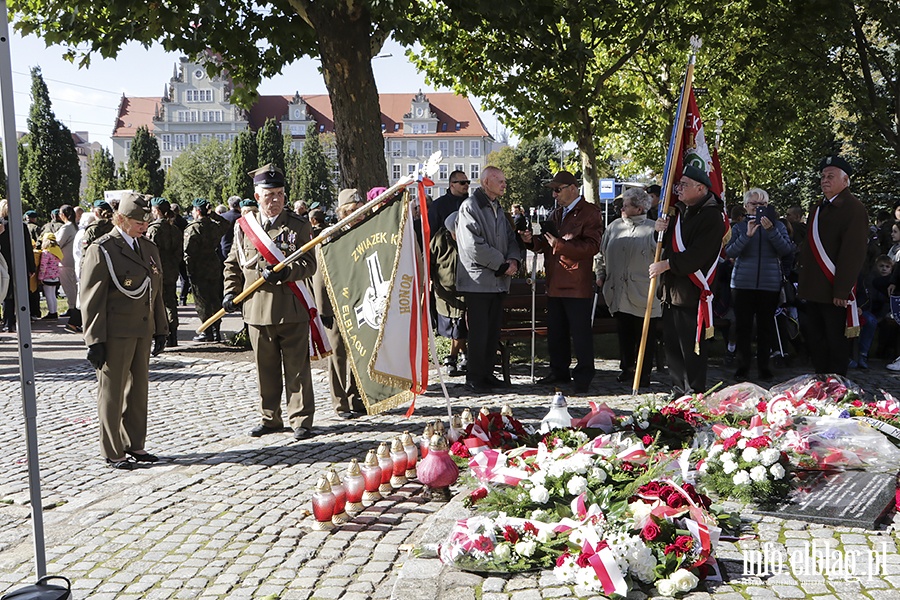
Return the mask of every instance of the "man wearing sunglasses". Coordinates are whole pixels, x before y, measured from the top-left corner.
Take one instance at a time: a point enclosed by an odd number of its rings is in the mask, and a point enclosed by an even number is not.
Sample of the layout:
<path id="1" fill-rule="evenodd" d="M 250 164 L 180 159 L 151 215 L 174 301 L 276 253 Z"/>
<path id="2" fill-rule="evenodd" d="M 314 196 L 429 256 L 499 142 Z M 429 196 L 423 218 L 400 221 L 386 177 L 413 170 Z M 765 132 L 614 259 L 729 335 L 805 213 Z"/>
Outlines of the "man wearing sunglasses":
<path id="1" fill-rule="evenodd" d="M 449 187 L 448 192 L 434 201 L 431 206 L 428 213 L 428 220 L 432 238 L 451 214 L 458 211 L 463 202 L 469 195 L 470 181 L 462 170 L 454 170 L 449 177 Z"/>
<path id="2" fill-rule="evenodd" d="M 560 171 L 545 185 L 551 189 L 558 207 L 549 214 L 542 236 L 534 237 L 530 230 L 521 231 L 520 236 L 527 246 L 544 255 L 547 280 L 548 349 L 551 373 L 538 381 L 542 384 L 556 384 L 574 382 L 574 392 L 586 393 L 595 374 L 592 322 L 592 301 L 594 294 L 593 257 L 598 253 L 603 230 L 601 209 L 582 198 L 577 177 L 566 171 Z M 570 375 L 570 367 L 573 351 L 577 362 Z"/>

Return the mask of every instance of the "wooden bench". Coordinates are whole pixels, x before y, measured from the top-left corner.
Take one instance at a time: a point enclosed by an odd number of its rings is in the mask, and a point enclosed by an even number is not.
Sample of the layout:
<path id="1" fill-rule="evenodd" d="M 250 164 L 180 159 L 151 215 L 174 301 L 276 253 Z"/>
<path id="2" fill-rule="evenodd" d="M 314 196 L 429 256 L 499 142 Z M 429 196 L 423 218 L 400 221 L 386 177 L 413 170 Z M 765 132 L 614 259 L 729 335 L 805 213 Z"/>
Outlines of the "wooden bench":
<path id="1" fill-rule="evenodd" d="M 508 385 L 511 381 L 510 366 L 510 342 L 514 340 L 531 339 L 532 331 L 532 290 L 528 279 L 518 278 L 512 280 L 509 293 L 505 296 L 503 304 L 503 322 L 500 337 L 501 362 L 504 380 Z M 548 329 L 546 283 L 544 279 L 538 279 L 536 283 L 534 301 L 534 330 L 536 336 L 546 337 Z M 596 312 L 602 315 L 593 318 L 593 334 L 616 333 L 616 323 L 604 305 L 598 305 Z"/>

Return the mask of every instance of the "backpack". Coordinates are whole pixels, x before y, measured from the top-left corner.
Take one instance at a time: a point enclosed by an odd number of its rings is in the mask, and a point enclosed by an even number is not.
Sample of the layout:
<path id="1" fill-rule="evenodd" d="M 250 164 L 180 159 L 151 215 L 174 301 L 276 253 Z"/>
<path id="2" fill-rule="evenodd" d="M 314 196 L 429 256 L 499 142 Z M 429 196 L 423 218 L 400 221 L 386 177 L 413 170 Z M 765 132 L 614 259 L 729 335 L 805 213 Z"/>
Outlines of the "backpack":
<path id="1" fill-rule="evenodd" d="M 0 600 L 71 600 L 71 583 L 67 578 L 60 576 L 46 576 L 41 578 L 34 584 L 15 590 L 8 592 L 0 598 Z M 65 582 L 65 587 L 58 585 L 47 583 L 48 581 L 57 579 Z"/>

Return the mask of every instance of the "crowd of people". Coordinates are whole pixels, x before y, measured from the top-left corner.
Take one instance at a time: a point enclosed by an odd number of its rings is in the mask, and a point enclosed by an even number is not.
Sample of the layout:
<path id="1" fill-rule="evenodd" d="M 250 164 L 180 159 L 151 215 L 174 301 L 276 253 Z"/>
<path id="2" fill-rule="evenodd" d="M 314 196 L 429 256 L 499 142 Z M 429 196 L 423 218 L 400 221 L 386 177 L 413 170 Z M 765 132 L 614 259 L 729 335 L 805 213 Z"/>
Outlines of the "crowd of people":
<path id="1" fill-rule="evenodd" d="M 595 374 L 592 330 L 599 297 L 617 326 L 620 366 L 617 381 L 647 388 L 652 368 L 667 370 L 673 392 L 685 393 L 706 391 L 709 342 L 717 328 L 724 333 L 737 381 L 749 380 L 755 347 L 757 381 L 773 380 L 772 353 L 786 344 L 803 345 L 815 372 L 845 375 L 849 368 L 867 368 L 872 344 L 879 339 L 874 355 L 890 359 L 897 355 L 898 327 L 889 300 L 900 285 L 900 210 L 880 215 L 871 228 L 864 205 L 850 192 L 851 167 L 842 157 L 827 157 L 820 166 L 823 199 L 805 217 L 799 206 L 778 217 L 765 190 L 753 187 L 728 214 L 704 170 L 688 165 L 675 185 L 669 207 L 660 204 L 660 186 L 627 189 L 618 200 L 619 216 L 604 225 L 602 210 L 582 197 L 579 179 L 563 170 L 547 182 L 556 204 L 543 222 L 532 224 L 519 204 L 508 215 L 500 204 L 507 185 L 502 169 L 486 167 L 474 192 L 462 170 L 449 174 L 450 191 L 429 205 L 434 326 L 451 344 L 443 365 L 450 376 L 464 376 L 467 389 L 477 394 L 508 385 L 494 375 L 503 321 L 504 299 L 513 277 L 524 272 L 526 253 L 542 257 L 546 282 L 548 372 L 539 382 L 587 394 Z M 223 341 L 215 313 L 240 310 L 257 366 L 259 422 L 249 433 L 255 437 L 289 431 L 297 441 L 312 437 L 315 406 L 310 367 L 310 332 L 327 340 L 332 405 L 339 418 L 355 418 L 366 411 L 313 251 L 280 269 L 279 261 L 325 229 L 325 211 L 299 202 L 287 209 L 283 172 L 269 164 L 251 173 L 255 188 L 254 199 L 229 198 L 226 206 L 195 199 L 188 222 L 167 200 L 129 192 L 116 202 L 96 201 L 89 211 L 63 204 L 41 228 L 33 211 L 25 213 L 26 268 L 32 279 L 32 317 L 53 320 L 68 316 L 67 330 L 82 334 L 98 378 L 101 454 L 117 470 L 159 460 L 145 449 L 149 358 L 178 343 L 179 279 L 182 305 L 191 289 L 199 319 L 212 324 L 193 339 L 198 342 Z M 339 193 L 337 217 L 349 215 L 365 201 L 353 188 Z M 0 252 L 11 266 L 7 203 L 0 201 Z M 4 329 L 15 332 L 12 285 L 4 301 Z M 787 340 L 778 319 L 799 319 L 799 335 Z M 234 299 L 251 283 L 260 287 L 239 304 Z M 638 365 L 645 315 L 649 316 L 644 356 Z M 67 314 L 57 310 L 60 289 L 69 305 Z M 40 294 L 44 294 L 47 312 L 41 317 Z M 900 357 L 887 368 L 900 371 Z M 282 415 L 282 396 L 287 399 L 287 415 Z"/>

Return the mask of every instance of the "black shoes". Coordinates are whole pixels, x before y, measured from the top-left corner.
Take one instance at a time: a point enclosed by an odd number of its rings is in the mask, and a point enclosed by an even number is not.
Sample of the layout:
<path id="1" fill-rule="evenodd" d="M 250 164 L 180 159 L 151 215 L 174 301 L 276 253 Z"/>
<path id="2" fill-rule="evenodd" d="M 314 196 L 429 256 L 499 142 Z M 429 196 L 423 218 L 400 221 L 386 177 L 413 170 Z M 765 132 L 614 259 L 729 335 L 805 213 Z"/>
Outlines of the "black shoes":
<path id="1" fill-rule="evenodd" d="M 54 321 L 58 320 L 58 314 L 55 312 L 51 313 L 49 313 L 41 318 L 41 320 L 50 320 Z"/>
<path id="2" fill-rule="evenodd" d="M 209 342 L 213 341 L 207 331 L 203 331 L 191 339 L 196 342 Z"/>
<path id="3" fill-rule="evenodd" d="M 268 427 L 264 425 L 258 425 L 252 429 L 249 434 L 252 437 L 260 437 L 269 434 L 281 433 L 283 430 L 283 428 L 276 428 Z"/>
<path id="4" fill-rule="evenodd" d="M 572 380 L 569 377 L 557 375 L 558 374 L 552 374 L 537 380 L 537 384 L 544 385 L 561 384 L 568 383 Z"/>
<path id="5" fill-rule="evenodd" d="M 634 373 L 630 372 L 622 371 L 616 378 L 616 382 L 622 383 L 633 382 L 634 377 Z"/>
<path id="6" fill-rule="evenodd" d="M 154 463 L 158 462 L 159 458 L 152 454 L 146 452 L 142 453 L 136 453 L 126 449 L 126 454 L 133 458 L 133 460 L 137 462 Z"/>
<path id="7" fill-rule="evenodd" d="M 342 419 L 354 419 L 358 417 L 363 415 L 364 413 L 356 411 L 341 411 L 336 413 L 337 416 Z"/>
<path id="8" fill-rule="evenodd" d="M 492 376 L 488 377 L 485 382 L 488 386 L 493 387 L 506 388 L 511 387 L 511 384 L 506 383 L 505 381 L 498 378 L 492 375 Z"/>
<path id="9" fill-rule="evenodd" d="M 70 323 L 69 323 L 65 326 L 65 330 L 74 333 L 83 333 L 83 328 L 80 326 L 75 325 Z"/>
<path id="10" fill-rule="evenodd" d="M 114 459 L 106 459 L 106 462 L 111 468 L 119 470 L 132 470 L 134 466 L 134 463 L 130 461 L 126 456 L 125 458 L 113 460 Z"/>
<path id="11" fill-rule="evenodd" d="M 310 438 L 313 435 L 310 429 L 305 428 L 301 427 L 297 427 L 299 428 L 294 429 L 293 434 L 294 439 L 299 441 Z"/>
<path id="12" fill-rule="evenodd" d="M 483 393 L 490 392 L 492 388 L 488 384 L 483 382 L 467 381 L 465 384 L 465 388 L 469 391 L 475 393 Z"/>

